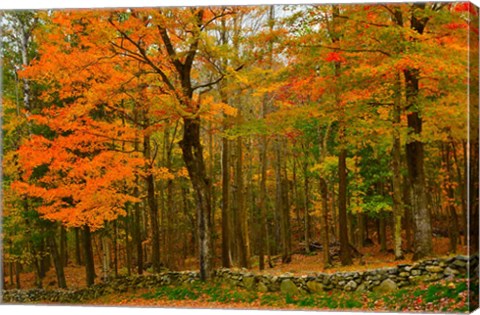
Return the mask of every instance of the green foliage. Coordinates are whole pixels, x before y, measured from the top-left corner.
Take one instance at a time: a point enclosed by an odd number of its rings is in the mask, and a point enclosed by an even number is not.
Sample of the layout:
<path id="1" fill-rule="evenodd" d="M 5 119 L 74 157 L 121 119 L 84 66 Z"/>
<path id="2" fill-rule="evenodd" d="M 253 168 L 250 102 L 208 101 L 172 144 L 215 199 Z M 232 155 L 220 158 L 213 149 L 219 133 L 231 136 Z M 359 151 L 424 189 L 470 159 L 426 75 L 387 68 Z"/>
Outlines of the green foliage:
<path id="1" fill-rule="evenodd" d="M 199 295 L 194 288 L 182 287 L 160 287 L 156 292 L 143 294 L 141 297 L 147 299 L 157 299 L 166 298 L 169 300 L 194 300 L 198 299 Z"/>

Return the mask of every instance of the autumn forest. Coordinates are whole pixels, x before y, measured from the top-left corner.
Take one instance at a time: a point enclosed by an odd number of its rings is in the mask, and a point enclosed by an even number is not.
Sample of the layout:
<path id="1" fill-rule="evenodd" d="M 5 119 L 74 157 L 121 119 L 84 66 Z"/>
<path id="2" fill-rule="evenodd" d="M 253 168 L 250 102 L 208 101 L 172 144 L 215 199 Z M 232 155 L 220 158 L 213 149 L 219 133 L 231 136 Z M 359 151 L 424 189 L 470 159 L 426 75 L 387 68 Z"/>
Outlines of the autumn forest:
<path id="1" fill-rule="evenodd" d="M 3 284 L 5 289 L 83 287 L 123 276 L 160 273 L 165 270 L 198 270 L 200 280 L 209 282 L 218 268 L 241 268 L 261 272 L 314 270 L 318 271 L 351 270 L 450 255 L 476 253 L 479 237 L 468 228 L 478 229 L 478 198 L 478 180 L 468 174 L 478 174 L 478 112 L 467 107 L 478 95 L 478 68 L 478 9 L 469 3 L 441 3 L 338 5 L 300 5 L 23 11 L 2 12 L 3 108 L 3 212 L 2 235 Z"/>

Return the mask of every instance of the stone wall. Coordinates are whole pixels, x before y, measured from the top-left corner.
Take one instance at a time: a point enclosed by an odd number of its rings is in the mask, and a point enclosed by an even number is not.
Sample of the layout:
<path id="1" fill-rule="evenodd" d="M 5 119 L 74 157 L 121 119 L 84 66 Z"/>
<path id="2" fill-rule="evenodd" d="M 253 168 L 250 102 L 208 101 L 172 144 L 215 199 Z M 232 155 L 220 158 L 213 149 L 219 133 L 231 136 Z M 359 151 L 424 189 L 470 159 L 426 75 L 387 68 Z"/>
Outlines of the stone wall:
<path id="1" fill-rule="evenodd" d="M 232 285 L 267 292 L 275 292 L 279 291 L 288 294 L 319 292 L 331 290 L 354 291 L 389 291 L 420 282 L 436 281 L 445 278 L 467 274 L 467 266 L 470 262 L 471 269 L 478 274 L 478 256 L 469 257 L 465 256 L 458 256 L 450 258 L 442 258 L 426 260 L 412 264 L 399 265 L 395 267 L 378 269 L 360 272 L 339 272 L 331 274 L 321 273 L 315 273 L 303 276 L 294 276 L 288 273 L 278 276 L 258 275 L 248 272 L 238 272 L 227 269 L 216 270 L 216 278 L 221 281 L 226 281 Z"/>
<path id="2" fill-rule="evenodd" d="M 339 272 L 331 274 L 321 273 L 314 273 L 298 277 L 288 273 L 279 276 L 267 275 L 261 275 L 246 271 L 236 271 L 228 269 L 220 269 L 215 272 L 215 282 L 225 283 L 251 290 L 256 290 L 264 292 L 281 292 L 285 294 L 301 294 L 316 293 L 331 290 L 356 291 L 370 291 L 387 292 L 420 282 L 436 281 L 444 278 L 453 277 L 457 275 L 466 276 L 468 263 L 473 273 L 478 275 L 478 256 L 458 256 L 450 258 L 442 258 L 426 260 L 412 264 L 399 265 L 395 267 L 378 269 L 360 272 Z M 186 271 L 184 272 L 166 272 L 154 275 L 124 277 L 115 279 L 106 283 L 100 283 L 88 288 L 76 290 L 11 290 L 3 291 L 3 303 L 24 303 L 40 301 L 47 301 L 55 303 L 80 303 L 110 293 L 147 288 L 154 288 L 172 284 L 186 284 L 198 281 L 199 277 L 198 272 Z"/>

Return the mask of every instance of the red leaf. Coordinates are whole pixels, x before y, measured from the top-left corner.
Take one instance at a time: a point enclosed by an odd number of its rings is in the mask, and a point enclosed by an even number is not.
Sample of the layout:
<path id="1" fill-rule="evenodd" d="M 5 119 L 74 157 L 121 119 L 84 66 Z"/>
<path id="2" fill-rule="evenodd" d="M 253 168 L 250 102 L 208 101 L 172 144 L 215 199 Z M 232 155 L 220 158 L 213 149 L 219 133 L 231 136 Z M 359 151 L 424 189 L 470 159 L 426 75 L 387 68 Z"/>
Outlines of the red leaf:
<path id="1" fill-rule="evenodd" d="M 477 12 L 474 5 L 471 3 L 467 2 L 463 2 L 456 5 L 454 9 L 455 9 L 456 12 L 469 12 L 474 15 L 476 16 L 477 14 Z"/>
<path id="2" fill-rule="evenodd" d="M 446 28 L 450 29 L 451 30 L 467 28 L 468 25 L 464 23 L 459 23 L 451 22 L 453 23 L 446 24 Z"/>
<path id="3" fill-rule="evenodd" d="M 345 60 L 341 55 L 339 52 L 331 52 L 329 53 L 328 53 L 325 59 L 325 61 L 330 62 L 344 62 Z"/>

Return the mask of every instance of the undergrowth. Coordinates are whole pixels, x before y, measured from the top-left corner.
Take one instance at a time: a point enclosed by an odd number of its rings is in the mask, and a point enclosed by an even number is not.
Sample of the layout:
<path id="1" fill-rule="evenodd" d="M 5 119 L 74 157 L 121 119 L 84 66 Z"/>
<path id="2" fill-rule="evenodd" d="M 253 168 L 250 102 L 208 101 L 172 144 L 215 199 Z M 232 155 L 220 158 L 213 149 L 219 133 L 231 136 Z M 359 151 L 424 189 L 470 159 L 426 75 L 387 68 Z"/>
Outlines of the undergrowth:
<path id="1" fill-rule="evenodd" d="M 372 292 L 350 292 L 328 291 L 316 294 L 307 294 L 287 295 L 277 292 L 269 292 L 265 293 L 256 291 L 243 289 L 222 284 L 207 284 L 199 282 L 195 282 L 188 285 L 162 287 L 151 292 L 141 293 L 135 300 L 138 304 L 138 298 L 151 302 L 157 300 L 180 301 L 191 302 L 193 308 L 199 303 L 205 304 L 212 303 L 217 307 L 224 304 L 227 308 L 232 302 L 247 308 L 254 308 L 259 307 L 311 309 L 350 310 L 357 310 L 376 311 L 380 310 L 397 311 L 423 311 L 468 312 L 468 285 L 467 280 L 457 279 L 421 285 L 415 287 L 403 288 L 397 291 L 383 294 Z"/>

